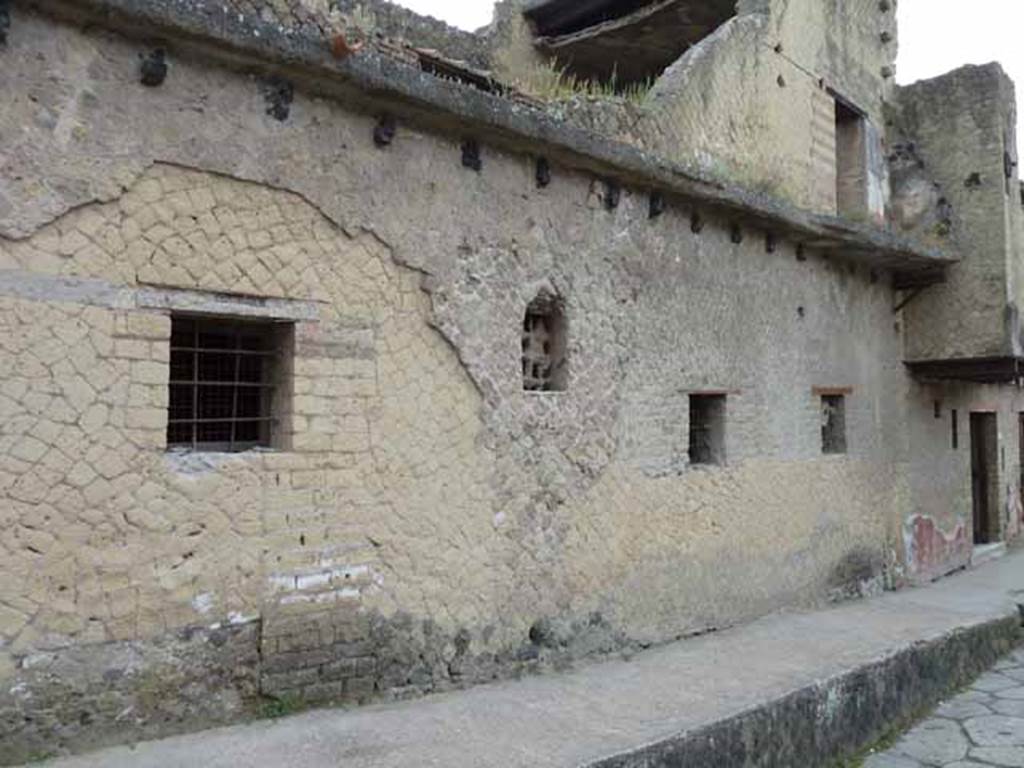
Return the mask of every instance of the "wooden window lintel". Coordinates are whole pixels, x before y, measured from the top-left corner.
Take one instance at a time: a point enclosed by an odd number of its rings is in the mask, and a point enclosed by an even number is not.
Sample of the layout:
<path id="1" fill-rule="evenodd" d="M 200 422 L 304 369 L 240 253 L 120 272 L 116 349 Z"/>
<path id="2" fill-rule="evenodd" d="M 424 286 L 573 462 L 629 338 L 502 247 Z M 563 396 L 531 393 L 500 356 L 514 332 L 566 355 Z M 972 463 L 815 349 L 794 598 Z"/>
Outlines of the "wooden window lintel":
<path id="1" fill-rule="evenodd" d="M 828 396 L 845 396 L 852 395 L 854 391 L 853 387 L 828 387 L 814 386 L 812 389 L 812 393 L 815 397 Z"/>

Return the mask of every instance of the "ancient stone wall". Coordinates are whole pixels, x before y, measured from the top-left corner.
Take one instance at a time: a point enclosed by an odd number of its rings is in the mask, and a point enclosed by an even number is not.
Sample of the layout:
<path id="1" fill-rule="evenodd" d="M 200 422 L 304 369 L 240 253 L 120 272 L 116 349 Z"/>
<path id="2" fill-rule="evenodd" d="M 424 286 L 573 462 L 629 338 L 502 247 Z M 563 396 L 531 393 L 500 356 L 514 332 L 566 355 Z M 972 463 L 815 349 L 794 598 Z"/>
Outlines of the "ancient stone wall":
<path id="1" fill-rule="evenodd" d="M 850 102 L 863 112 L 869 124 L 863 158 L 871 167 L 873 189 L 859 217 L 882 223 L 889 194 L 884 162 L 885 104 L 892 97 L 897 35 L 895 5 L 867 0 L 844 2 L 812 0 L 778 0 L 737 3 L 737 15 L 692 48 L 664 72 L 652 78 L 650 91 L 631 98 L 588 98 L 554 82 L 572 78 L 558 76 L 559 64 L 548 60 L 534 45 L 534 35 L 522 14 L 522 1 L 510 0 L 496 4 L 493 24 L 474 37 L 376 0 L 346 0 L 337 5 L 349 26 L 398 37 L 493 70 L 500 80 L 554 101 L 551 108 L 599 133 L 647 149 L 716 178 L 743 185 L 822 213 L 837 212 L 835 95 Z"/>
<path id="2" fill-rule="evenodd" d="M 463 136 L 429 133 L 400 122 L 389 146 L 374 144 L 377 117 L 297 88 L 285 119 L 268 107 L 266 81 L 170 50 L 168 79 L 157 89 L 138 84 L 140 45 L 112 34 L 61 25 L 18 8 L 0 69 L 3 186 L 0 190 L 0 650 L 0 741 L 7 759 L 208 724 L 212 707 L 229 719 L 259 710 L 259 699 L 354 702 L 440 690 L 720 628 L 773 610 L 878 590 L 906 569 L 903 523 L 915 513 L 908 432 L 921 416 L 901 362 L 902 340 L 887 276 L 674 200 L 653 218 L 648 190 L 624 188 L 554 165 L 549 185 L 537 187 L 536 158 L 482 146 L 478 168 L 466 167 Z M 170 318 L 197 315 L 270 320 L 292 328 L 281 444 L 237 454 L 167 451 Z M 567 373 L 564 391 L 523 391 L 523 315 L 539 296 L 556 298 L 565 320 Z M 690 464 L 690 395 L 725 397 L 724 455 L 716 466 Z M 847 454 L 822 455 L 822 393 L 845 397 Z"/>
<path id="3" fill-rule="evenodd" d="M 971 438 L 970 418 L 972 412 L 995 413 L 998 427 L 997 454 L 992 463 L 991 484 L 996 487 L 991 502 L 991 523 L 999 540 L 1011 541 L 1019 535 L 1022 525 L 1020 399 L 1010 388 L 950 382 L 913 384 L 910 392 L 909 437 L 910 462 L 909 473 L 912 507 L 903 524 L 907 576 L 914 581 L 929 581 L 969 564 L 973 545 Z"/>
<path id="4" fill-rule="evenodd" d="M 694 47 L 664 73 L 643 103 L 642 118 L 632 123 L 635 140 L 670 157 L 681 159 L 712 175 L 734 180 L 817 211 L 836 212 L 835 123 L 835 93 L 859 107 L 872 127 L 871 141 L 878 145 L 872 170 L 878 177 L 871 211 L 864 211 L 864 218 L 883 220 L 888 189 L 881 162 L 884 127 L 883 105 L 891 92 L 896 33 L 895 7 L 870 0 L 851 2 L 821 2 L 817 0 L 778 0 L 765 4 L 740 4 L 740 13 Z"/>
<path id="5" fill-rule="evenodd" d="M 482 68 L 489 67 L 492 54 L 492 44 L 485 30 L 478 34 L 454 28 L 432 17 L 421 16 L 397 4 L 375 0 L 334 0 L 330 4 L 331 12 L 336 15 L 342 29 L 346 29 L 354 41 L 379 36 L 405 41 L 417 47 L 436 50 L 451 58 Z"/>
<path id="6" fill-rule="evenodd" d="M 965 67 L 941 77 L 899 89 L 891 139 L 895 224 L 923 240 L 957 242 L 962 260 L 948 271 L 947 280 L 918 294 L 903 293 L 909 301 L 903 311 L 908 361 L 1020 355 L 1017 287 L 1021 260 L 1021 215 L 1015 159 L 1016 108 L 1012 84 L 997 65 Z M 911 393 L 922 417 L 912 421 L 911 448 L 915 511 L 905 522 L 906 559 L 913 578 L 933 578 L 969 561 L 973 539 L 971 486 L 963 481 L 971 472 L 971 412 L 996 413 L 998 429 L 997 455 L 993 459 L 991 526 L 999 539 L 1013 539 L 1021 530 L 1021 444 L 1020 407 L 1015 396 L 1000 387 L 935 382 L 915 386 Z"/>
<path id="7" fill-rule="evenodd" d="M 958 240 L 963 261 L 950 269 L 946 283 L 932 287 L 907 306 L 907 359 L 916 360 L 1001 356 L 1012 354 L 1012 340 L 1018 336 L 1019 321 L 1016 300 L 1010 293 L 1021 254 L 1014 243 L 1011 216 L 1019 216 L 1020 201 L 1016 170 L 1006 162 L 1014 162 L 1013 147 L 1006 142 L 1016 132 L 1010 125 L 1015 113 L 1012 84 L 998 65 L 964 67 L 945 76 L 899 89 L 899 134 L 894 137 L 897 164 L 908 165 L 917 175 L 908 172 L 896 191 L 901 226 L 925 228 Z"/>

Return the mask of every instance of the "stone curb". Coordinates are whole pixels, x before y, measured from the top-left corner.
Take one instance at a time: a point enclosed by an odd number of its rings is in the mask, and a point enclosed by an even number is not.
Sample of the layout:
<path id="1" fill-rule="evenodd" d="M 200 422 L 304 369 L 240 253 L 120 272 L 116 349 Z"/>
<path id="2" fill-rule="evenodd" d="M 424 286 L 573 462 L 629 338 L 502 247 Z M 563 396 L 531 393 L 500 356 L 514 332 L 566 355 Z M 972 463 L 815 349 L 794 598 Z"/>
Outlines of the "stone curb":
<path id="1" fill-rule="evenodd" d="M 1015 615 L 952 631 L 937 639 L 918 642 L 898 650 L 887 657 L 794 692 L 727 719 L 616 756 L 589 763 L 586 768 L 790 768 L 794 766 L 824 766 L 871 746 L 896 724 L 907 723 L 977 677 L 1018 644 L 1022 636 L 1020 616 Z"/>

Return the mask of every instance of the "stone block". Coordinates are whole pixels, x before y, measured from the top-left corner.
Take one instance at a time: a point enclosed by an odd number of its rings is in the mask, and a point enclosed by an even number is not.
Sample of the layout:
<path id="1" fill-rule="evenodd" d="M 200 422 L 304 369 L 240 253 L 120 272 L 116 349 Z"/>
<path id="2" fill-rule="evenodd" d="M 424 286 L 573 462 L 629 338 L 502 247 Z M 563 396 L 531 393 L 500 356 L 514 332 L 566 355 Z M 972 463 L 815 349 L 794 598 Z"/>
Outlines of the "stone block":
<path id="1" fill-rule="evenodd" d="M 321 677 L 317 667 L 301 669 L 293 669 L 280 673 L 264 673 L 259 680 L 262 693 L 269 695 L 275 695 L 318 683 Z"/>
<path id="2" fill-rule="evenodd" d="M 356 659 L 340 659 L 323 665 L 321 671 L 321 675 L 324 680 L 340 680 L 358 675 L 358 664 Z"/>
<path id="3" fill-rule="evenodd" d="M 343 683 L 339 682 L 324 682 L 305 686 L 298 690 L 300 696 L 304 701 L 312 703 L 331 703 L 343 700 L 345 693 L 345 688 Z"/>
<path id="4" fill-rule="evenodd" d="M 169 371 L 167 365 L 158 362 L 142 361 L 138 362 L 133 362 L 131 366 L 131 377 L 132 381 L 143 384 L 162 385 L 167 386 Z"/>
<path id="5" fill-rule="evenodd" d="M 365 699 L 374 695 L 375 691 L 375 680 L 371 677 L 355 677 L 344 680 L 344 689 L 347 697 L 359 700 Z"/>

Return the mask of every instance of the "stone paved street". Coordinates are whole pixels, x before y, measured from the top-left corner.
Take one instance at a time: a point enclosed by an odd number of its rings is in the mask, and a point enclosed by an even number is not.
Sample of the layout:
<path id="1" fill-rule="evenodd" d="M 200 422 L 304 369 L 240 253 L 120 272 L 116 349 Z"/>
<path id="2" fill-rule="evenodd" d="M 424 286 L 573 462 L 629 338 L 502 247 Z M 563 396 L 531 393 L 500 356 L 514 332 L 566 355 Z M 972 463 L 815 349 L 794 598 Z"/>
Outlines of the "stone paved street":
<path id="1" fill-rule="evenodd" d="M 889 750 L 869 757 L 864 764 L 864 768 L 966 768 L 985 766 L 1004 768 L 1024 767 L 1024 649 L 1020 649 L 1001 661 L 988 673 L 980 678 L 967 690 L 939 706 L 932 716 L 912 729 Z"/>

